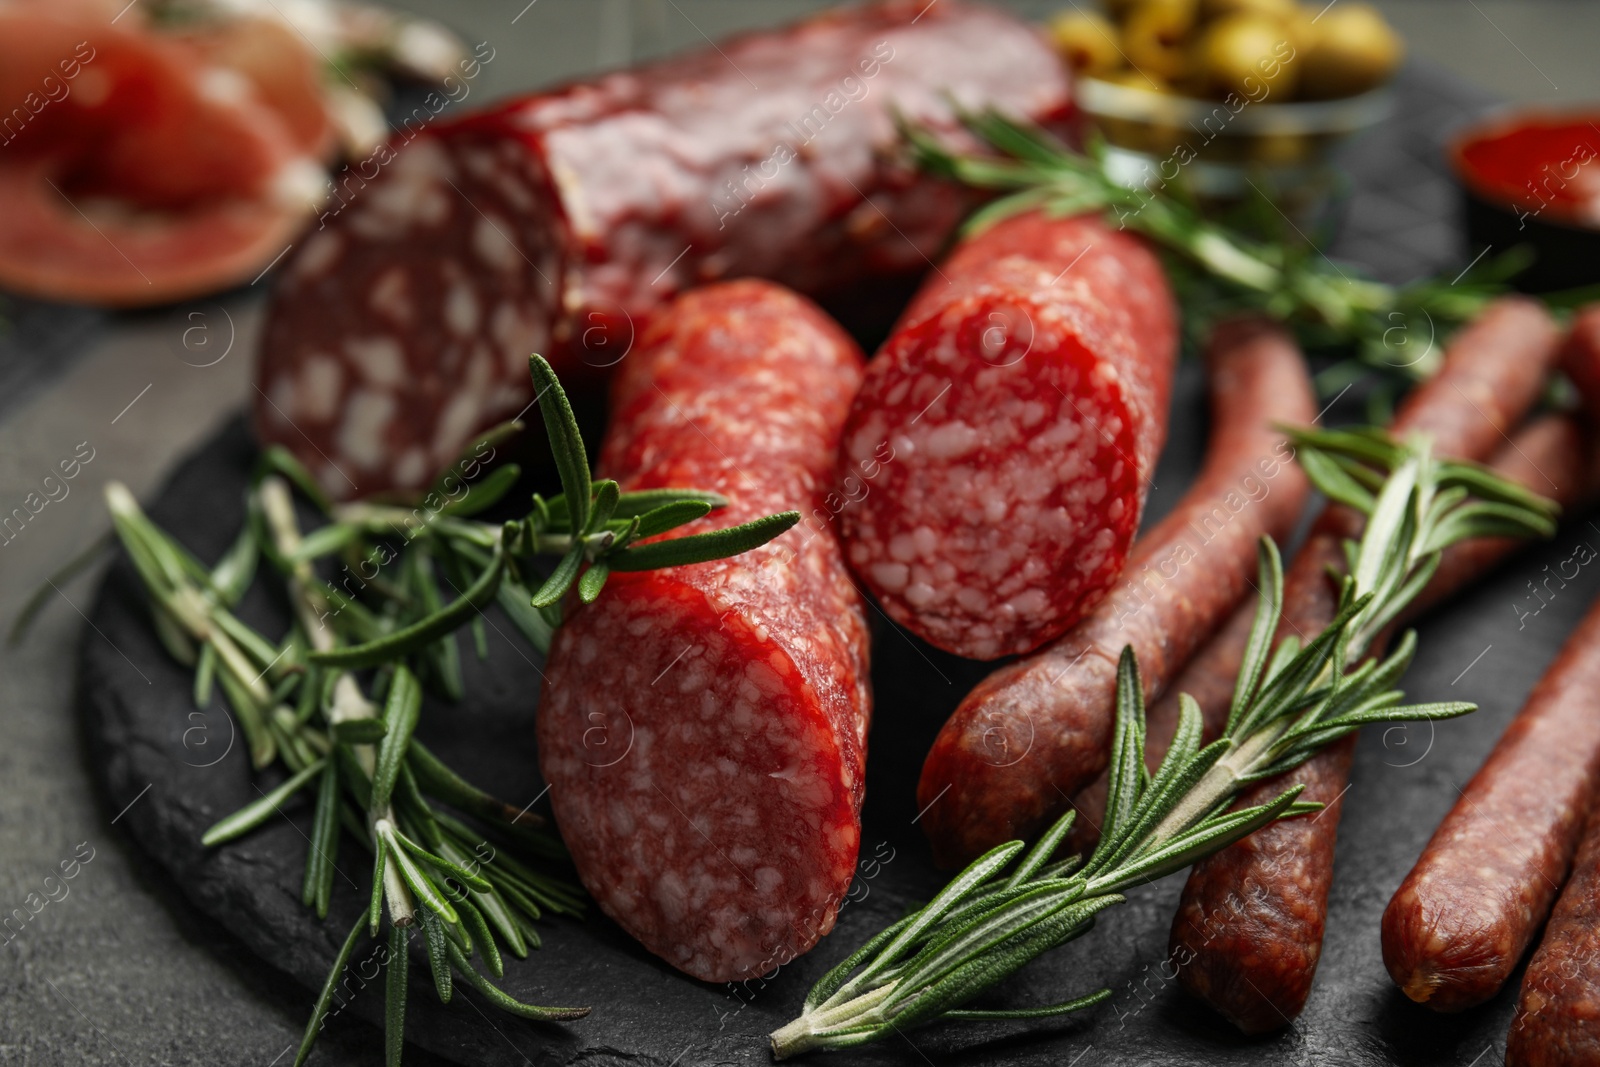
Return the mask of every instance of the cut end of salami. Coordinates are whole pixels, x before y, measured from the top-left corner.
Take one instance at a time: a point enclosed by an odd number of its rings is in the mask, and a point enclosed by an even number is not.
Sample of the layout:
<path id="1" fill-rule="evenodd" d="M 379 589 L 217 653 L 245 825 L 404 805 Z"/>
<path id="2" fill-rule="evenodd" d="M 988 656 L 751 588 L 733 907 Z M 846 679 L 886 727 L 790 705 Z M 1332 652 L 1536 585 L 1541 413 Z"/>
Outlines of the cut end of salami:
<path id="1" fill-rule="evenodd" d="M 765 546 L 731 559 L 646 573 L 613 575 L 596 603 L 578 609 L 556 634 L 547 667 L 538 719 L 540 760 L 560 828 L 582 879 L 605 912 L 664 960 L 700 979 L 722 981 L 756 977 L 806 951 L 831 928 L 857 862 L 869 696 L 864 605 L 851 582 L 822 505 L 839 431 L 862 372 L 862 355 L 850 338 L 808 301 L 769 283 L 748 281 L 709 286 L 679 298 L 622 368 L 612 390 L 615 414 L 598 466 L 627 490 L 677 486 L 715 489 L 730 503 L 682 532 L 728 526 L 794 507 L 812 518 Z"/>
<path id="2" fill-rule="evenodd" d="M 303 460 L 329 494 L 339 498 L 421 489 L 484 427 L 517 415 L 532 399 L 527 363 L 530 353 L 549 351 L 558 273 L 542 176 L 527 153 L 511 141 L 461 132 L 445 137 L 426 132 L 405 143 L 380 148 L 371 160 L 371 180 L 347 170 L 343 187 L 288 261 L 279 279 L 263 337 L 263 358 L 254 404 L 255 429 L 262 443 L 283 445 Z M 572 368 L 557 362 L 564 379 Z"/>
<path id="3" fill-rule="evenodd" d="M 858 789 L 844 769 L 856 764 L 796 665 L 767 635 L 721 600 L 668 575 L 613 576 L 601 598 L 560 631 L 542 713 L 540 751 L 559 825 L 590 890 L 603 910 L 661 958 L 698 979 L 720 981 L 753 978 L 802 954 L 832 928 L 837 907 L 852 878 L 859 844 Z"/>
<path id="4" fill-rule="evenodd" d="M 1005 221 L 964 245 L 926 285 L 870 368 L 845 430 L 838 473 L 848 499 L 853 485 L 867 490 L 841 514 L 848 561 L 893 619 L 942 649 L 980 660 L 1029 651 L 1064 632 L 1093 606 L 1123 569 L 1142 510 L 1150 473 L 1162 440 L 1176 336 L 1171 298 L 1155 256 L 1137 240 L 1090 218 L 1053 219 L 1030 214 Z"/>

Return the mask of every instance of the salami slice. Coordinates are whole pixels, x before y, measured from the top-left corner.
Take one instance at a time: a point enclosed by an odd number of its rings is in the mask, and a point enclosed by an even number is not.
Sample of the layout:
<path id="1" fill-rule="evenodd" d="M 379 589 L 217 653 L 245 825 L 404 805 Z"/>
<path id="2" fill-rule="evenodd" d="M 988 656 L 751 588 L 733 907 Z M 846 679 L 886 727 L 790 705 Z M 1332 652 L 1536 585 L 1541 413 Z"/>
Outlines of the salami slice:
<path id="1" fill-rule="evenodd" d="M 1300 799 L 1326 805 L 1315 818 L 1287 819 L 1271 824 L 1191 869 L 1171 932 L 1171 948 L 1183 985 L 1246 1033 L 1267 1032 L 1289 1024 L 1304 1008 L 1320 956 L 1340 808 L 1347 784 L 1355 737 L 1351 734 L 1285 775 L 1259 784 L 1239 797 L 1239 806 L 1264 803 L 1295 783 L 1305 787 Z M 1408 396 L 1390 430 L 1396 434 L 1427 433 L 1439 454 L 1478 460 L 1491 454 L 1538 397 L 1557 354 L 1560 339 L 1547 313 L 1533 300 L 1506 297 L 1453 338 L 1440 373 Z M 1359 531 L 1359 516 L 1345 509 L 1329 508 L 1286 572 L 1283 617 L 1278 633 L 1314 634 L 1334 616 L 1336 594 L 1327 572 L 1344 567 L 1340 540 Z"/>
<path id="2" fill-rule="evenodd" d="M 999 11 L 954 1 L 888 0 L 832 12 L 783 30 L 751 34 L 693 53 L 523 98 L 457 121 L 406 124 L 392 143 L 338 176 L 329 209 L 284 262 L 265 327 L 254 418 L 259 437 L 289 447 L 337 497 L 417 488 L 483 426 L 516 415 L 532 400 L 525 363 L 531 351 L 544 353 L 569 385 L 600 376 L 623 359 L 640 333 L 678 291 L 719 279 L 762 276 L 814 295 L 859 295 L 865 283 L 920 275 L 974 201 L 969 191 L 916 170 L 898 150 L 897 113 L 919 122 L 955 144 L 973 147 L 956 122 L 952 103 L 1056 124 L 1068 113 L 1069 81 L 1049 45 L 1027 23 Z"/>
<path id="3" fill-rule="evenodd" d="M 1100 600 L 1126 564 L 1165 427 L 1177 332 L 1173 299 L 1155 255 L 1139 240 L 1091 216 L 1056 218 L 1030 212 L 1007 220 L 966 241 L 927 282 L 873 362 L 850 414 L 840 458 L 840 480 L 860 479 L 872 468 L 871 491 L 840 515 L 849 563 L 892 619 L 942 649 L 981 660 L 1030 651 L 1064 633 Z"/>
<path id="4" fill-rule="evenodd" d="M 995 671 L 968 695 L 939 733 L 924 764 L 918 792 L 924 828 L 942 865 L 960 865 L 1007 839 L 1029 837 L 1064 811 L 1070 797 L 1104 770 L 1110 743 L 1118 659 L 1125 644 L 1134 646 L 1147 690 L 1155 694 L 1246 590 L 1261 534 L 1286 535 L 1303 506 L 1308 486 L 1275 422 L 1308 424 L 1317 414 L 1311 386 L 1299 348 L 1283 330 L 1258 319 L 1225 323 L 1213 333 L 1206 355 L 1211 382 L 1212 435 L 1206 467 L 1175 510 L 1139 541 L 1128 571 L 1093 613 L 1045 649 Z"/>
<path id="5" fill-rule="evenodd" d="M 604 911 L 662 959 L 701 980 L 735 980 L 760 975 L 804 952 L 831 928 L 856 863 L 869 697 L 865 612 L 829 526 L 816 523 L 731 560 L 611 577 L 598 601 L 577 611 L 557 632 L 546 670 L 538 719 L 540 759 L 559 825 L 585 885 Z M 615 418 L 597 466 L 628 490 L 676 486 L 717 487 L 731 502 L 702 524 L 722 526 L 793 508 L 811 513 L 822 505 L 845 412 L 862 374 L 862 355 L 851 339 L 808 301 L 767 282 L 746 281 L 710 286 L 681 297 L 647 334 L 614 383 Z"/>

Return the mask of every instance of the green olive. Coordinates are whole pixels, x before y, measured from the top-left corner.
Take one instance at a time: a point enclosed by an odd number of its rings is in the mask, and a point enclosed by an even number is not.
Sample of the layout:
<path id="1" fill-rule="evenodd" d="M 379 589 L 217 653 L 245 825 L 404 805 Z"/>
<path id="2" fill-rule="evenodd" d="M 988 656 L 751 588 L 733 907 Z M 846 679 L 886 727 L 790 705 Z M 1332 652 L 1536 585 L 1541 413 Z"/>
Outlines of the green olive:
<path id="1" fill-rule="evenodd" d="M 1099 77 L 1119 69 L 1124 62 L 1118 49 L 1116 28 L 1103 16 L 1097 13 L 1073 10 L 1065 12 L 1050 22 L 1048 29 L 1054 46 L 1067 62 L 1072 73 Z"/>
<path id="2" fill-rule="evenodd" d="M 1128 15 L 1122 30 L 1122 49 L 1132 67 L 1155 78 L 1170 81 L 1182 76 L 1188 65 L 1188 39 L 1196 23 L 1196 4 L 1190 0 L 1145 0 Z"/>
<path id="3" fill-rule="evenodd" d="M 1223 98 L 1233 94 L 1255 104 L 1274 97 L 1278 102 L 1288 100 L 1293 92 L 1296 75 L 1295 52 L 1282 21 L 1249 13 L 1228 16 L 1207 26 L 1194 47 L 1192 63 L 1195 83 L 1203 93 Z"/>
<path id="4" fill-rule="evenodd" d="M 1355 95 L 1373 88 L 1388 80 L 1400 63 L 1404 49 L 1400 38 L 1375 9 L 1364 3 L 1343 2 L 1330 9 L 1319 18 L 1298 62 L 1302 94 L 1309 98 L 1324 99 Z"/>

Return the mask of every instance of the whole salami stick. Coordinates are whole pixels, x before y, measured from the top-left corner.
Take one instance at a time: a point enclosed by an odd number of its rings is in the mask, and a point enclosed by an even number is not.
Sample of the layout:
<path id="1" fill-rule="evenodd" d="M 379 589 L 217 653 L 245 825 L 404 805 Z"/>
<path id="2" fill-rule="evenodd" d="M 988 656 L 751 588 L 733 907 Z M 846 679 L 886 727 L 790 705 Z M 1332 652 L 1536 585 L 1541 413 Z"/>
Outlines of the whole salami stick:
<path id="1" fill-rule="evenodd" d="M 1158 259 L 1142 240 L 1118 231 L 1097 216 L 1052 217 L 1034 212 L 1004 220 L 965 241 L 926 283 L 872 363 L 846 423 L 838 478 L 859 499 L 839 514 L 849 563 L 890 617 L 942 649 L 981 660 L 1030 651 L 1065 632 L 1101 598 L 1125 565 L 1163 441 L 1177 338 L 1174 302 Z"/>
<path id="2" fill-rule="evenodd" d="M 1579 625 L 1443 821 L 1385 909 L 1382 926 L 1383 956 L 1390 975 L 1409 998 L 1442 1012 L 1462 1011 L 1494 997 L 1541 926 L 1566 876 L 1588 813 L 1592 810 L 1600 767 L 1600 715 L 1595 715 L 1594 694 L 1600 690 L 1600 607 L 1598 603 Z"/>
<path id="3" fill-rule="evenodd" d="M 1029 24 L 1000 10 L 954 1 L 886 0 L 836 10 L 782 29 L 747 34 L 707 48 L 515 99 L 459 119 L 407 118 L 391 142 L 338 175 L 324 215 L 284 260 L 265 323 L 253 422 L 260 440 L 288 447 L 336 498 L 417 488 L 479 431 L 529 406 L 528 353 L 543 352 L 569 386 L 598 378 L 624 359 L 653 318 L 681 291 L 722 278 L 765 277 L 810 294 L 857 298 L 874 282 L 898 292 L 922 273 L 981 194 L 916 169 L 900 153 L 897 114 L 934 130 L 952 145 L 975 147 L 953 110 L 994 108 L 1053 126 L 1070 111 L 1070 83 L 1054 51 Z M 486 44 L 471 62 L 473 74 L 495 58 Z"/>
<path id="4" fill-rule="evenodd" d="M 1118 658 L 1124 645 L 1134 646 L 1146 691 L 1156 692 L 1248 588 L 1261 535 L 1284 536 L 1302 509 L 1308 486 L 1275 422 L 1309 424 L 1317 412 L 1302 356 L 1289 334 L 1262 319 L 1223 322 L 1212 334 L 1206 351 L 1212 406 L 1212 437 L 1202 474 L 1171 514 L 1141 539 L 1126 574 L 1088 617 L 1042 651 L 996 671 L 970 693 L 940 732 L 925 762 L 918 790 L 924 825 L 940 864 L 959 864 L 1008 839 L 1031 836 L 1067 808 L 1067 798 L 1106 767 L 1112 728 Z"/>
<path id="5" fill-rule="evenodd" d="M 1596 1027 L 1596 989 L 1600 984 L 1600 819 L 1591 814 L 1569 876 L 1557 899 L 1539 945 L 1527 965 L 1507 1039 L 1505 1062 L 1508 1067 L 1586 1067 L 1600 1061 L 1600 1028 Z M 1595 661 L 1595 635 L 1589 634 L 1588 658 Z M 1592 712 L 1592 689 L 1584 700 Z M 1594 616 L 1593 609 L 1583 628 L 1587 631 Z"/>
<path id="6" fill-rule="evenodd" d="M 830 928 L 854 873 L 859 839 L 869 692 L 865 608 L 844 566 L 837 539 L 828 527 L 802 540 L 795 530 L 737 559 L 650 572 L 612 574 L 600 599 L 579 608 L 557 632 L 546 667 L 537 723 L 540 760 L 557 820 L 584 884 L 604 911 L 663 960 L 703 981 L 735 980 L 765 973 L 808 950 Z M 728 487 L 724 521 L 767 513 L 775 500 L 809 513 L 828 490 L 839 430 L 862 373 L 862 355 L 852 339 L 808 301 L 769 283 L 750 280 L 706 287 L 679 298 L 614 380 L 614 418 L 598 466 L 628 491 L 707 482 Z"/>
<path id="7" fill-rule="evenodd" d="M 1563 413 L 1536 417 L 1500 448 L 1488 466 L 1510 483 L 1548 496 L 1565 510 L 1593 499 L 1600 491 L 1600 457 L 1595 454 L 1596 442 L 1577 417 Z M 1180 693 L 1193 697 L 1203 713 L 1203 737 L 1208 741 L 1218 736 L 1227 718 L 1234 682 L 1243 659 L 1255 606 L 1247 602 L 1237 610 L 1218 633 L 1197 652 L 1147 710 L 1146 755 L 1153 768 L 1164 755 L 1178 724 Z M 1526 542 L 1512 538 L 1478 538 L 1446 548 L 1430 582 L 1401 617 L 1399 624 L 1414 619 L 1497 567 Z M 1097 841 L 1106 799 L 1106 777 L 1102 777 L 1072 799 L 1080 818 L 1070 839 L 1073 849 L 1086 852 Z"/>
<path id="8" fill-rule="evenodd" d="M 1248 1034 L 1286 1026 L 1305 1007 L 1320 954 L 1338 822 L 1356 738 L 1353 733 L 1282 777 L 1262 782 L 1239 799 L 1250 804 L 1296 784 L 1304 787 L 1302 799 L 1326 805 L 1316 816 L 1282 821 L 1197 864 L 1190 873 L 1171 932 L 1170 945 L 1183 985 Z M 1441 371 L 1406 398 L 1390 430 L 1397 436 L 1424 431 L 1432 436 L 1437 455 L 1478 460 L 1491 454 L 1538 397 L 1557 354 L 1559 337 L 1549 315 L 1533 300 L 1515 297 L 1498 300 L 1450 342 Z M 1334 591 L 1327 571 L 1344 569 L 1341 541 L 1359 529 L 1359 515 L 1335 506 L 1326 511 L 1286 574 L 1283 620 L 1278 637 L 1321 630 L 1334 613 Z"/>

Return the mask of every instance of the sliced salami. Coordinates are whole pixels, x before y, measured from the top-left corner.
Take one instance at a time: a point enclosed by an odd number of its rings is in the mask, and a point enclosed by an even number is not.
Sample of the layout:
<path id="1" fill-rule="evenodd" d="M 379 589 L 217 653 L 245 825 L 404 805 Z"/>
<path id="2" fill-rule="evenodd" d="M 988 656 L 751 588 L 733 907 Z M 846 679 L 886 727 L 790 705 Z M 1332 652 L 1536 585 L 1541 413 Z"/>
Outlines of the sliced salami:
<path id="1" fill-rule="evenodd" d="M 701 980 L 735 980 L 760 975 L 804 952 L 831 928 L 856 866 L 869 698 L 865 610 L 828 524 L 795 528 L 768 545 L 730 560 L 612 577 L 597 602 L 576 611 L 557 633 L 546 670 L 538 719 L 540 760 L 561 830 L 585 885 L 604 911 L 662 959 Z M 710 286 L 681 297 L 645 336 L 614 382 L 615 418 L 597 466 L 628 490 L 676 486 L 716 487 L 731 503 L 701 523 L 722 526 L 793 508 L 809 514 L 821 508 L 844 415 L 862 374 L 862 353 L 837 325 L 806 300 L 766 282 L 747 281 Z"/>
<path id="2" fill-rule="evenodd" d="M 888 0 L 832 12 L 783 30 L 749 34 L 708 49 L 515 100 L 461 120 L 405 127 L 390 144 L 338 177 L 330 208 L 285 261 L 266 322 L 255 414 L 258 435 L 293 450 L 337 497 L 417 488 L 483 426 L 518 414 L 532 400 L 525 362 L 531 351 L 544 353 L 569 385 L 598 378 L 623 359 L 652 318 L 680 291 L 718 279 L 763 276 L 815 295 L 859 295 L 865 283 L 921 274 L 974 201 L 969 191 L 916 170 L 898 150 L 897 113 L 957 144 L 972 147 L 953 115 L 953 102 L 1055 124 L 1068 113 L 1069 83 L 1052 49 L 1025 23 L 1004 13 L 955 1 Z"/>
<path id="3" fill-rule="evenodd" d="M 894 620 L 940 648 L 981 660 L 1030 651 L 1064 633 L 1101 599 L 1125 566 L 1163 438 L 1177 337 L 1173 298 L 1155 254 L 1142 242 L 1092 216 L 1056 218 L 1030 212 L 1001 222 L 961 245 L 923 288 L 873 362 L 850 416 L 840 457 L 840 482 L 871 480 L 870 491 L 840 514 L 849 563 Z"/>

